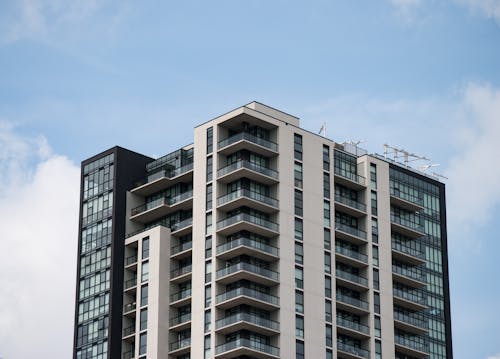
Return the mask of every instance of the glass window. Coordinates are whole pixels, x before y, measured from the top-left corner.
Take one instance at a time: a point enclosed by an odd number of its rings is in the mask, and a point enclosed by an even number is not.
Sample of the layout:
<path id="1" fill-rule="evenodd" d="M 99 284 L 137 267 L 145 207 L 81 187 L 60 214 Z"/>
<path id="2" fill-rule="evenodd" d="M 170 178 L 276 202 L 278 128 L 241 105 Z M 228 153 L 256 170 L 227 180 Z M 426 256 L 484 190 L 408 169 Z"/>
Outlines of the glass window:
<path id="1" fill-rule="evenodd" d="M 373 270 L 373 277 L 374 289 L 379 290 L 379 270 L 375 268 Z"/>
<path id="2" fill-rule="evenodd" d="M 148 280 L 149 274 L 149 261 L 145 261 L 142 263 L 141 276 L 141 282 L 144 282 Z"/>
<path id="3" fill-rule="evenodd" d="M 205 263 L 205 283 L 207 283 L 211 281 L 212 265 L 211 259 Z"/>
<path id="4" fill-rule="evenodd" d="M 297 288 L 303 289 L 303 269 L 299 267 L 295 267 L 295 284 Z"/>
<path id="5" fill-rule="evenodd" d="M 294 134 L 294 158 L 298 160 L 302 160 L 302 136 L 297 134 Z"/>
<path id="6" fill-rule="evenodd" d="M 296 318 L 296 337 L 300 338 L 304 338 L 304 318 L 301 316 L 297 315 Z"/>
<path id="7" fill-rule="evenodd" d="M 205 256 L 206 258 L 210 258 L 212 255 L 212 238 L 211 236 L 207 236 L 205 240 Z"/>
<path id="8" fill-rule="evenodd" d="M 326 326 L 326 331 L 325 335 L 326 343 L 327 346 L 332 347 L 332 326 L 328 324 Z"/>
<path id="9" fill-rule="evenodd" d="M 295 239 L 298 240 L 302 241 L 303 239 L 303 223 L 301 219 L 297 218 L 295 218 Z"/>
<path id="10" fill-rule="evenodd" d="M 331 298 L 332 292 L 332 288 L 331 277 L 327 276 L 325 276 L 325 297 L 330 298 Z"/>
<path id="11" fill-rule="evenodd" d="M 149 247 L 150 240 L 149 242 L 149 237 L 145 237 L 147 238 L 143 238 L 142 243 L 142 259 L 145 259 L 149 257 L 149 251 L 150 245 Z"/>
<path id="12" fill-rule="evenodd" d="M 303 195 L 302 191 L 299 190 L 295 190 L 295 215 L 303 217 Z"/>
<path id="13" fill-rule="evenodd" d="M 375 358 L 378 359 L 382 359 L 382 356 L 381 341 L 377 339 L 375 341 Z"/>
<path id="14" fill-rule="evenodd" d="M 330 170 L 330 159 L 329 150 L 329 146 L 325 145 L 323 145 L 323 170 L 328 171 Z"/>
<path id="15" fill-rule="evenodd" d="M 301 243 L 297 242 L 295 242 L 295 263 L 299 264 L 303 264 L 303 246 Z"/>
<path id="16" fill-rule="evenodd" d="M 376 314 L 380 314 L 380 294 L 376 292 L 374 292 L 374 309 Z"/>
<path id="17" fill-rule="evenodd" d="M 375 332 L 375 336 L 379 338 L 381 337 L 381 321 L 379 316 L 375 316 L 374 319 Z"/>
<path id="18" fill-rule="evenodd" d="M 204 339 L 204 355 L 205 359 L 207 359 L 211 357 L 211 337 L 210 335 L 206 335 Z"/>
<path id="19" fill-rule="evenodd" d="M 205 306 L 206 308 L 211 306 L 211 285 L 207 285 L 205 288 Z"/>
<path id="20" fill-rule="evenodd" d="M 211 330 L 211 310 L 209 309 L 205 311 L 205 332 L 207 332 Z"/>
<path id="21" fill-rule="evenodd" d="M 373 265 L 375 266 L 379 266 L 379 252 L 378 247 L 379 246 L 373 245 L 372 249 L 373 261 Z"/>
<path id="22" fill-rule="evenodd" d="M 212 184 L 208 184 L 206 187 L 206 210 L 208 210 L 212 209 L 212 203 L 213 199 L 212 192 Z"/>
<path id="23" fill-rule="evenodd" d="M 378 243 L 378 221 L 376 218 L 372 217 L 372 242 L 374 243 Z"/>
<path id="24" fill-rule="evenodd" d="M 328 199 L 330 198 L 330 175 L 327 173 L 323 173 L 323 183 L 324 193 L 324 197 Z"/>
<path id="25" fill-rule="evenodd" d="M 328 250 L 331 250 L 331 233 L 329 229 L 325 228 L 324 229 L 324 248 Z"/>
<path id="26" fill-rule="evenodd" d="M 210 127 L 206 129 L 207 139 L 207 154 L 209 154 L 213 152 L 213 129 L 214 128 Z"/>
<path id="27" fill-rule="evenodd" d="M 141 300 L 140 305 L 143 306 L 147 305 L 148 303 L 148 285 L 143 285 L 141 288 Z"/>
<path id="28" fill-rule="evenodd" d="M 210 212 L 206 214 L 206 235 L 207 235 L 211 234 L 212 230 L 212 212 Z"/>
<path id="29" fill-rule="evenodd" d="M 324 262 L 325 272 L 329 274 L 331 273 L 331 257 L 330 253 L 326 252 L 325 251 L 324 258 Z"/>
<path id="30" fill-rule="evenodd" d="M 305 353 L 304 342 L 300 340 L 296 340 L 296 359 L 304 359 L 305 357 Z"/>
<path id="31" fill-rule="evenodd" d="M 212 181 L 213 173 L 213 160 L 212 156 L 208 156 L 210 157 L 207 157 L 207 162 L 206 167 L 207 165 L 206 172 L 206 178 L 207 182 L 208 182 Z"/>
<path id="32" fill-rule="evenodd" d="M 147 307 L 146 309 L 142 309 L 140 313 L 140 330 L 146 330 L 147 328 Z"/>
<path id="33" fill-rule="evenodd" d="M 147 350 L 147 335 L 146 333 L 142 333 L 140 336 L 139 345 L 139 355 L 141 355 L 146 354 Z"/>
<path id="34" fill-rule="evenodd" d="M 332 303 L 330 300 L 326 300 L 325 303 L 325 320 L 328 322 L 332 322 Z"/>
<path id="35" fill-rule="evenodd" d="M 295 293 L 295 311 L 298 313 L 304 313 L 304 299 L 303 292 L 296 290 Z"/>
<path id="36" fill-rule="evenodd" d="M 326 201 L 324 201 L 324 226 L 329 227 L 330 227 L 330 202 Z"/>
<path id="37" fill-rule="evenodd" d="M 377 193 L 375 191 L 371 191 L 371 207 L 372 215 L 377 215 Z"/>
<path id="38" fill-rule="evenodd" d="M 298 162 L 295 162 L 294 165 L 294 183 L 295 187 L 300 188 L 302 188 L 303 184 L 303 177 L 302 164 Z"/>
<path id="39" fill-rule="evenodd" d="M 376 174 L 377 176 L 376 169 L 376 165 L 372 163 L 370 163 L 370 173 L 371 189 L 376 189 L 377 187 L 377 179 Z"/>

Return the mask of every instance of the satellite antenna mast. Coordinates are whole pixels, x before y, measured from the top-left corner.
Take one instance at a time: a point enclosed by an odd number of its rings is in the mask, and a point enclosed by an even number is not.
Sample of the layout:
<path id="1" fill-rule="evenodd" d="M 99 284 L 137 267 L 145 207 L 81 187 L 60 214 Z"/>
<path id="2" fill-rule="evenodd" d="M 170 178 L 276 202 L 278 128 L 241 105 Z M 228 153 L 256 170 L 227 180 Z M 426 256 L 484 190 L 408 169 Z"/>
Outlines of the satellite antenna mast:
<path id="1" fill-rule="evenodd" d="M 324 122 L 320 129 L 318 133 L 322 136 L 325 137 L 326 137 L 326 122 Z"/>

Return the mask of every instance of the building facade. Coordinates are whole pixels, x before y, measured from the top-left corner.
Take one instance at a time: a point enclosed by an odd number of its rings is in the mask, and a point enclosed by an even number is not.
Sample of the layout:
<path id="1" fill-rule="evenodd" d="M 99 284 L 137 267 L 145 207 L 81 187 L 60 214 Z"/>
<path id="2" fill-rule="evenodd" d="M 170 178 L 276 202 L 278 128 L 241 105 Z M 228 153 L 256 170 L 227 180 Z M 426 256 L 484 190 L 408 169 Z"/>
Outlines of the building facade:
<path id="1" fill-rule="evenodd" d="M 435 179 L 377 155 L 371 155 L 353 146 L 338 143 L 300 128 L 296 117 L 256 102 L 252 102 L 196 127 L 193 143 L 158 159 L 154 159 L 117 147 L 82 162 L 81 206 L 75 320 L 74 359 L 109 358 L 137 359 L 198 358 L 416 358 L 452 359 L 447 249 L 445 185 Z"/>

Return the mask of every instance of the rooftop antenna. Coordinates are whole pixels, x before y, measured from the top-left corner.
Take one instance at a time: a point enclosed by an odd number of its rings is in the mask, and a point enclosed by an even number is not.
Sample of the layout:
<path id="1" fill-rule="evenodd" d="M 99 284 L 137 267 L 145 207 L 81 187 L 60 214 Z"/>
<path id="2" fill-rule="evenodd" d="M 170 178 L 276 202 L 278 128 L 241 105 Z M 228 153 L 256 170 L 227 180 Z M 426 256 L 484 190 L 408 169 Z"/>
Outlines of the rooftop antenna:
<path id="1" fill-rule="evenodd" d="M 445 176 L 434 172 L 431 172 L 431 176 L 432 175 L 439 178 L 447 179 L 449 178 Z"/>
<path id="2" fill-rule="evenodd" d="M 393 160 L 397 162 L 398 157 L 399 158 L 403 158 L 403 163 L 407 168 L 409 163 L 410 162 L 422 160 L 427 161 L 431 161 L 427 157 L 418 155 L 410 152 L 402 148 L 400 148 L 388 145 L 389 144 L 384 144 L 384 156 L 386 159 L 389 155 L 393 155 Z"/>
<path id="3" fill-rule="evenodd" d="M 318 133 L 322 136 L 325 137 L 326 137 L 326 122 L 324 122 L 320 129 Z"/>
<path id="4" fill-rule="evenodd" d="M 420 166 L 419 165 L 418 169 L 423 172 L 427 171 L 430 168 L 440 166 L 440 164 L 428 164 Z"/>

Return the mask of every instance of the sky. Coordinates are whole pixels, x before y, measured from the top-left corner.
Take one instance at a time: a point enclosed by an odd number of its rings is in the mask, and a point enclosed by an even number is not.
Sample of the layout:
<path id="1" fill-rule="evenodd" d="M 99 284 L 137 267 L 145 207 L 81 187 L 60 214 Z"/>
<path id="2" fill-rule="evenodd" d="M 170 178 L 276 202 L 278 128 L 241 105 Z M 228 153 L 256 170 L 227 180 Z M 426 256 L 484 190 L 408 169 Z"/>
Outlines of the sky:
<path id="1" fill-rule="evenodd" d="M 80 161 L 117 144 L 155 158 L 192 142 L 194 126 L 256 99 L 301 118 L 301 126 L 316 133 L 326 122 L 327 136 L 339 142 L 358 141 L 371 152 L 382 153 L 384 142 L 432 159 L 436 172 L 446 176 L 451 298 L 454 353 L 456 359 L 500 359 L 500 281 L 498 274 L 500 202 L 500 167 L 493 162 L 500 138 L 500 0 L 414 0 L 308 1 L 282 0 L 212 1 L 6 0 L 0 2 L 0 238 L 4 247 L 0 254 L 0 358 L 11 359 L 42 357 L 65 359 L 71 356 L 74 307 Z"/>

